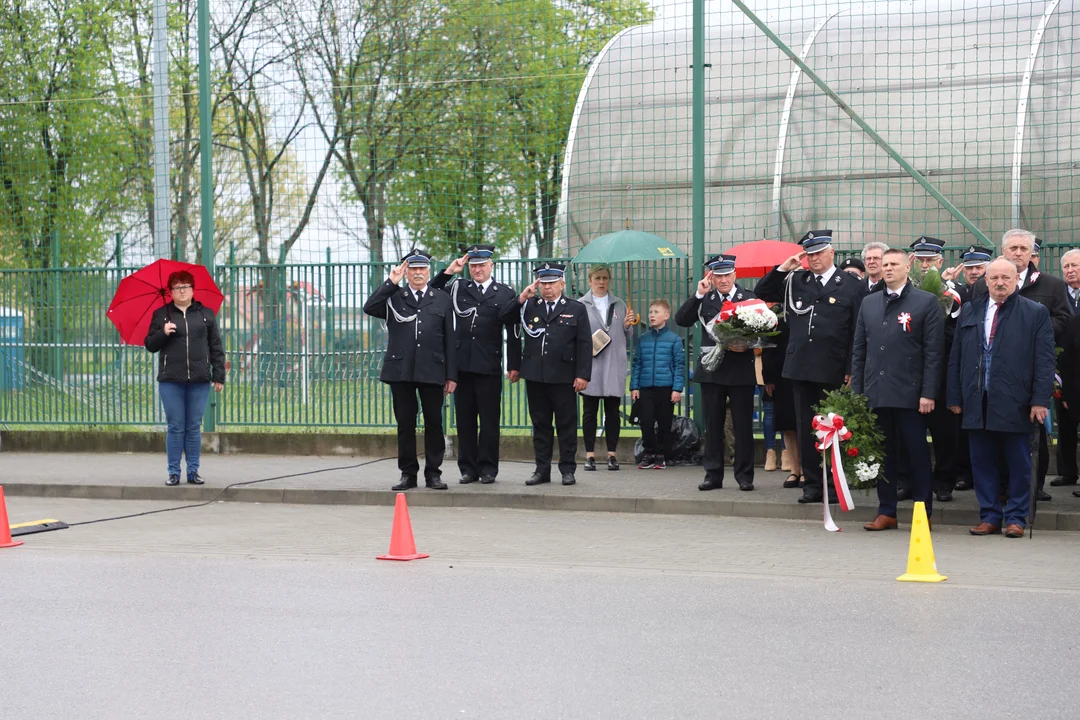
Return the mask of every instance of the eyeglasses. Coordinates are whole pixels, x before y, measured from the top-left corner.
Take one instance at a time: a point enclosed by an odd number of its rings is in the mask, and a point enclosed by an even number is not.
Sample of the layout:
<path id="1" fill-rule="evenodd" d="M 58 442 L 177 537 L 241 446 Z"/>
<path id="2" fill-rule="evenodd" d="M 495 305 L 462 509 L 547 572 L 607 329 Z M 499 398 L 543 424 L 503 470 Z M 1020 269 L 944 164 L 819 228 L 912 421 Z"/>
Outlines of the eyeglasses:
<path id="1" fill-rule="evenodd" d="M 171 291 L 174 292 L 182 290 L 186 291 L 193 290 L 193 286 L 189 285 L 179 285 L 171 287 Z"/>

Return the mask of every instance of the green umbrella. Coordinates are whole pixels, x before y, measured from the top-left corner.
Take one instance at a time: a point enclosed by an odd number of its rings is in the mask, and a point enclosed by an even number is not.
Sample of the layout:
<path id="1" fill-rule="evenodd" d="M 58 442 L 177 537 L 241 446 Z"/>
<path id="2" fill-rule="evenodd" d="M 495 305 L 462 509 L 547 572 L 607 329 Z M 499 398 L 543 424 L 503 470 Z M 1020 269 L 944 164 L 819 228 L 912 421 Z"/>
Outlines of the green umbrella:
<path id="1" fill-rule="evenodd" d="M 631 272 L 629 266 L 630 262 L 684 259 L 688 257 L 685 253 L 658 236 L 640 231 L 627 229 L 599 237 L 589 242 L 570 262 L 574 264 L 591 265 L 627 262 L 627 304 L 629 309 L 632 292 L 630 285 Z M 636 317 L 634 324 L 638 322 Z"/>

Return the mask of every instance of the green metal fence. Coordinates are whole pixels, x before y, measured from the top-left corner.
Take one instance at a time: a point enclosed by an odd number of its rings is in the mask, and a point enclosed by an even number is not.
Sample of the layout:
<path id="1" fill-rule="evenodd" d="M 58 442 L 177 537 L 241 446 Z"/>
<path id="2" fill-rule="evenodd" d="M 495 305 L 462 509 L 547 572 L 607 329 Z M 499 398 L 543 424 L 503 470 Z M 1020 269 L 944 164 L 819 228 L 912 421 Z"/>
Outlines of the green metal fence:
<path id="1" fill-rule="evenodd" d="M 225 299 L 219 315 L 228 365 L 228 387 L 218 399 L 216 418 L 219 427 L 268 426 L 307 427 L 354 426 L 388 427 L 394 424 L 388 388 L 378 380 L 385 339 L 384 323 L 362 314 L 364 299 L 386 278 L 391 264 L 329 262 L 319 265 L 220 265 L 215 271 Z M 135 268 L 82 268 L 78 269 L 0 271 L 0 423 L 10 425 L 156 425 L 164 422 L 155 387 L 156 360 L 141 347 L 124 346 L 104 313 L 120 279 Z M 663 297 L 676 304 L 686 297 L 692 280 L 686 261 L 633 267 L 631 304 L 643 311 L 652 298 Z M 503 426 L 513 428 L 529 427 L 523 384 L 505 383 L 503 398 Z M 495 279 L 518 289 L 529 283 L 535 260 L 498 262 Z M 571 267 L 566 294 L 577 298 L 587 290 L 585 272 Z M 628 268 L 613 267 L 613 292 L 626 298 Z M 447 403 L 448 421 L 452 423 L 452 403 Z"/>

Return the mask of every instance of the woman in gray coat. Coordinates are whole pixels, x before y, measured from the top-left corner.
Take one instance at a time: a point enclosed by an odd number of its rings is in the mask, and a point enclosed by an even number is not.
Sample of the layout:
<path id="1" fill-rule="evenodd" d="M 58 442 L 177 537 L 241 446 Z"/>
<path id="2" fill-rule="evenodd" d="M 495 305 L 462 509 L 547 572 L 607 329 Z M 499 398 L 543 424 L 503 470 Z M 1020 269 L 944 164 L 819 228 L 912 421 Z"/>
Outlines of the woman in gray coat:
<path id="1" fill-rule="evenodd" d="M 606 265 L 590 267 L 588 279 L 591 290 L 580 299 L 587 309 L 594 338 L 594 349 L 597 345 L 595 333 L 600 330 L 610 338 L 610 342 L 593 356 L 592 375 L 587 388 L 582 392 L 583 402 L 582 428 L 586 453 L 585 471 L 596 471 L 594 452 L 600 404 L 603 399 L 605 437 L 608 453 L 608 470 L 619 470 L 616 455 L 621 423 L 620 410 L 625 393 L 628 368 L 628 343 L 632 335 L 635 314 L 628 310 L 626 303 L 608 292 L 612 274 Z"/>

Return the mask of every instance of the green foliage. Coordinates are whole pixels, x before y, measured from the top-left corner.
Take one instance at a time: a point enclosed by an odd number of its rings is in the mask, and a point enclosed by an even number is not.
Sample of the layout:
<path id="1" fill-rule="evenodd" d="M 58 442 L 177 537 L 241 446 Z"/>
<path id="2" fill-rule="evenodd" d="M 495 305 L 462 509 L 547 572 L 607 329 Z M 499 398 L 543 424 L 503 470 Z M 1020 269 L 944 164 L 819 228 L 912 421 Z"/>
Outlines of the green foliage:
<path id="1" fill-rule="evenodd" d="M 850 439 L 841 443 L 841 454 L 843 467 L 850 487 L 867 491 L 876 486 L 878 479 L 884 479 L 883 471 L 885 454 L 884 447 L 885 438 L 878 425 L 876 415 L 869 406 L 865 396 L 857 394 L 847 386 L 829 393 L 821 404 L 815 409 L 815 413 L 826 416 L 831 412 L 844 418 L 844 424 L 852 434 Z M 860 477 L 860 462 L 870 466 L 877 464 L 880 471 L 873 477 Z M 857 450 L 857 455 L 853 456 L 848 452 L 853 449 Z"/>

